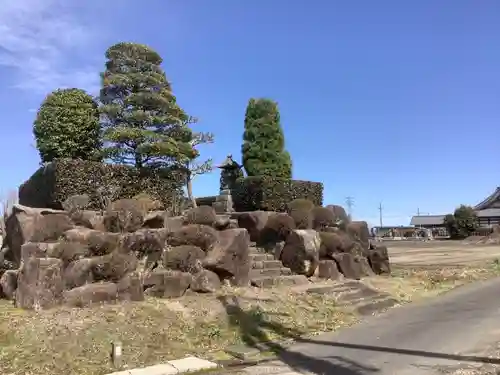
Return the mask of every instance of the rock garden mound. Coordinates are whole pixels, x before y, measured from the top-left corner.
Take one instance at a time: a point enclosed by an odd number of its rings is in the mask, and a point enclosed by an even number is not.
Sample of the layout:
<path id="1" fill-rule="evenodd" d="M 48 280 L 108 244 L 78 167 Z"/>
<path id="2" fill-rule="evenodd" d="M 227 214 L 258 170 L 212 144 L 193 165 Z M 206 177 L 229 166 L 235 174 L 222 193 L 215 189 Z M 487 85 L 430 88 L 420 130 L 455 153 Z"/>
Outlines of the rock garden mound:
<path id="1" fill-rule="evenodd" d="M 211 207 L 203 206 L 191 209 L 182 216 L 170 217 L 163 211 L 150 211 L 150 207 L 139 199 L 124 199 L 114 202 L 104 211 L 87 211 L 81 208 L 62 210 L 42 209 L 16 205 L 6 221 L 6 235 L 0 255 L 0 296 L 13 301 L 17 307 L 32 309 L 47 309 L 61 304 L 77 307 L 89 306 L 94 303 L 124 301 L 142 301 L 147 296 L 162 298 L 174 298 L 190 293 L 208 293 L 216 291 L 221 285 L 248 286 L 260 266 L 265 267 L 256 250 L 274 258 L 281 268 L 306 278 L 317 277 L 336 279 L 343 275 L 348 278 L 358 279 L 364 275 L 390 273 L 387 248 L 370 246 L 366 222 L 351 222 L 343 229 L 335 225 L 335 210 L 320 207 L 296 208 L 293 214 L 258 211 L 218 216 Z M 297 222 L 301 222 L 301 229 L 297 229 Z"/>

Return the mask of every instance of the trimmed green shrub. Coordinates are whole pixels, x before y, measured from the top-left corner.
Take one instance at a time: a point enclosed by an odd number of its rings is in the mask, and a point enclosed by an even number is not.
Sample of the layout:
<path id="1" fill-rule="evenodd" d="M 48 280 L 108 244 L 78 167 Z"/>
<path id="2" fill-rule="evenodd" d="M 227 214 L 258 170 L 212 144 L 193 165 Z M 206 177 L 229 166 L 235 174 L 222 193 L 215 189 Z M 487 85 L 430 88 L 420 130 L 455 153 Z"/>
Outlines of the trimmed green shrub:
<path id="1" fill-rule="evenodd" d="M 277 178 L 292 178 L 292 163 L 290 155 L 285 149 L 285 139 L 283 130 L 280 121 L 280 115 L 277 103 L 269 99 L 262 98 L 258 99 L 250 99 L 246 110 L 245 117 L 242 151 L 242 162 L 248 176 L 271 176 Z"/>
<path id="2" fill-rule="evenodd" d="M 36 140 L 36 144 L 42 162 L 49 162 L 57 158 L 71 158 L 89 160 L 98 160 L 101 146 L 99 116 L 96 102 L 91 96 L 81 89 L 72 88 L 70 89 L 59 89 L 49 94 L 42 103 L 33 126 L 33 133 Z"/>
<path id="3" fill-rule="evenodd" d="M 279 179 L 271 177 L 248 177 L 243 179 L 238 180 L 233 190 L 233 201 L 235 209 L 239 212 L 260 210 L 269 211 L 286 212 L 288 208 L 288 203 L 298 198 L 308 199 L 316 205 L 321 206 L 323 199 L 323 184 L 318 182 L 283 179 Z"/>
<path id="4" fill-rule="evenodd" d="M 314 203 L 307 199 L 299 198 L 295 199 L 287 205 L 287 210 L 288 214 L 292 217 L 295 223 L 297 229 L 313 229 L 313 217 L 312 210 L 315 206 Z"/>
<path id="5" fill-rule="evenodd" d="M 331 227 L 335 226 L 336 222 L 336 218 L 334 213 L 330 209 L 322 207 L 314 207 L 311 212 L 312 212 L 313 222 L 313 229 L 317 230 L 321 230 L 327 227 Z"/>
<path id="6" fill-rule="evenodd" d="M 290 218 L 291 216 L 294 221 L 296 226 L 296 229 L 313 229 L 313 217 L 312 210 L 296 209 L 289 211 Z"/>
<path id="7" fill-rule="evenodd" d="M 274 243 L 285 240 L 292 230 L 296 229 L 295 223 L 292 217 L 285 213 L 280 213 L 278 214 L 272 214 L 267 221 L 265 226 L 261 232 L 259 240 L 259 245 L 264 245 Z"/>
<path id="8" fill-rule="evenodd" d="M 313 202 L 307 199 L 299 198 L 292 201 L 287 205 L 288 211 L 289 212 L 293 211 L 294 210 L 312 210 L 315 206 Z"/>
<path id="9" fill-rule="evenodd" d="M 19 189 L 19 203 L 31 207 L 62 209 L 63 203 L 68 197 L 85 194 L 90 197 L 88 209 L 99 210 L 103 208 L 103 196 L 111 201 L 130 198 L 142 192 L 146 192 L 162 204 L 162 208 L 169 209 L 173 207 L 182 200 L 182 192 L 177 183 L 165 177 L 151 171 L 140 171 L 129 166 L 105 164 L 99 162 L 65 159 L 58 159 L 37 170 Z"/>

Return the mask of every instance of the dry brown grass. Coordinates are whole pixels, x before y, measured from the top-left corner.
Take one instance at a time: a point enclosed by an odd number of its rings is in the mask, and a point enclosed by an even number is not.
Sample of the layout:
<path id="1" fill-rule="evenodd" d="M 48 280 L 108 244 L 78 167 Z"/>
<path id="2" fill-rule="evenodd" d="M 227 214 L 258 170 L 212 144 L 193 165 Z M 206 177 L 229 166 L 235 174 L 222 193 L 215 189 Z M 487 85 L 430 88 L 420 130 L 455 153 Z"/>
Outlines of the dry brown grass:
<path id="1" fill-rule="evenodd" d="M 402 302 L 411 302 L 423 298 L 432 297 L 459 286 L 467 284 L 476 281 L 483 280 L 500 275 L 500 267 L 497 262 L 493 262 L 470 267 L 464 266 L 445 267 L 437 269 L 427 268 L 397 268 L 393 269 L 392 277 L 388 278 L 371 278 L 366 282 L 375 288 L 388 293 Z"/>
<path id="2" fill-rule="evenodd" d="M 28 375 L 61 374 L 97 375 L 112 372 L 109 362 L 111 342 L 118 340 L 123 343 L 125 364 L 130 368 L 159 363 L 190 354 L 210 359 L 218 358 L 222 350 L 229 345 L 288 338 L 306 334 L 311 335 L 334 330 L 354 323 L 358 320 L 349 310 L 335 304 L 335 295 L 313 295 L 295 292 L 282 288 L 270 290 L 227 288 L 215 295 L 188 296 L 175 300 L 150 299 L 141 303 L 126 303 L 79 309 L 61 308 L 39 312 L 16 310 L 8 301 L 0 301 L 0 374 L 5 375 L 24 374 Z M 486 267 L 479 269 L 461 269 L 437 271 L 421 270 L 397 270 L 394 277 L 386 278 L 376 277 L 365 280 L 371 285 L 389 293 L 404 302 L 433 295 L 463 283 L 498 275 L 498 267 Z"/>
<path id="3" fill-rule="evenodd" d="M 142 303 L 127 303 L 82 309 L 61 308 L 39 312 L 17 310 L 5 301 L 0 301 L 0 373 L 4 375 L 11 374 L 64 374 L 95 375 L 110 372 L 109 357 L 112 342 L 117 340 L 123 343 L 125 363 L 131 368 L 158 363 L 191 354 L 207 358 L 217 357 L 218 351 L 230 345 L 252 340 L 263 341 L 314 332 L 329 331 L 354 321 L 353 316 L 334 308 L 333 299 L 302 295 L 296 296 L 290 293 L 238 290 L 227 290 L 215 295 L 185 297 L 178 300 L 165 300 L 149 299 Z M 230 320 L 224 306 L 224 299 L 231 301 Z M 236 301 L 240 308 L 234 307 Z"/>

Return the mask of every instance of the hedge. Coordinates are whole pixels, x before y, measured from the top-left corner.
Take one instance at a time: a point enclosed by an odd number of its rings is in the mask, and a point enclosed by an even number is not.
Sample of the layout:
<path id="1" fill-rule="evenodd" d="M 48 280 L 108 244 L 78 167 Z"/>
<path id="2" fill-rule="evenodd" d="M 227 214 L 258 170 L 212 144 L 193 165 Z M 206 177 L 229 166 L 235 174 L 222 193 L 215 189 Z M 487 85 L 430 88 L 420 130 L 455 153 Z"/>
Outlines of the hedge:
<path id="1" fill-rule="evenodd" d="M 126 198 L 130 198 L 140 193 L 146 193 L 162 203 L 163 209 L 168 209 L 181 200 L 181 189 L 173 181 L 159 176 L 151 172 L 140 171 L 128 166 L 107 164 L 99 162 L 69 159 L 58 159 L 40 168 L 25 182 L 19 187 L 19 203 L 30 207 L 62 209 L 62 203 L 69 197 L 74 195 L 87 194 L 90 198 L 90 204 L 88 209 L 98 210 L 102 208 L 102 196 L 107 196 L 113 200 Z"/>
<path id="2" fill-rule="evenodd" d="M 242 179 L 238 179 L 232 191 L 233 201 L 235 210 L 239 212 L 260 210 L 269 211 L 285 212 L 287 208 L 287 204 L 293 200 L 298 198 L 302 198 L 310 200 L 316 205 L 321 206 L 323 202 L 323 184 L 318 182 L 305 181 L 285 179 L 281 179 L 270 177 L 247 177 Z"/>

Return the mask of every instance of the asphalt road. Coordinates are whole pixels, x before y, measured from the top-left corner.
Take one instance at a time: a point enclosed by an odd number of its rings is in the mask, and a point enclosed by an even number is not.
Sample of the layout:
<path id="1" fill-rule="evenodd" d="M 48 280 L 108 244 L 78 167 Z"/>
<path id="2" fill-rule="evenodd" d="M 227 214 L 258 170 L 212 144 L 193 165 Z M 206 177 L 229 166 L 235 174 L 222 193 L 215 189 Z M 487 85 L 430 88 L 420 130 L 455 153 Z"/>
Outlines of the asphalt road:
<path id="1" fill-rule="evenodd" d="M 491 343 L 500 340 L 500 277 L 488 281 L 469 284 L 432 299 L 399 307 L 352 327 L 296 344 L 279 355 L 280 360 L 247 368 L 241 374 L 288 374 L 364 375 L 368 374 L 387 375 L 419 375 L 442 374 L 441 369 L 454 367 L 461 364 L 480 363 L 500 363 L 500 359 L 493 359 L 482 357 L 478 354 Z"/>

